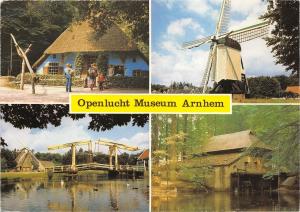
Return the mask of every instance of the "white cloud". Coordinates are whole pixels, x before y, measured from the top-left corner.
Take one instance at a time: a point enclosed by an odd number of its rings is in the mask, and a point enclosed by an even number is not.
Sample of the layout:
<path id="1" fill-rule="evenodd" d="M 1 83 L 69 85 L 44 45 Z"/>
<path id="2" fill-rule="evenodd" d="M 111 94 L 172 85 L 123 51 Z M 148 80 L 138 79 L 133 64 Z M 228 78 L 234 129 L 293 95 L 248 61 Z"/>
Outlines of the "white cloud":
<path id="1" fill-rule="evenodd" d="M 241 44 L 242 48 L 242 56 L 246 73 L 248 77 L 251 76 L 259 76 L 276 75 L 285 74 L 285 72 L 283 72 L 284 68 L 283 66 L 275 64 L 275 59 L 272 55 L 271 50 L 271 48 L 266 46 L 265 41 L 262 39 L 254 39 L 256 40 L 249 41 Z"/>
<path id="2" fill-rule="evenodd" d="M 167 30 L 168 35 L 175 36 L 183 36 L 186 34 L 186 30 L 188 29 L 199 32 L 199 33 L 203 33 L 204 31 L 204 29 L 195 21 L 191 18 L 185 18 L 177 20 L 176 20 L 172 22 L 168 25 Z"/>
<path id="3" fill-rule="evenodd" d="M 10 150 L 15 148 L 19 149 L 23 147 L 28 147 L 37 151 L 46 152 L 48 146 L 56 144 L 61 144 L 70 142 L 74 141 L 92 139 L 88 132 L 86 128 L 86 123 L 89 118 L 81 119 L 77 121 L 73 121 L 72 119 L 68 118 L 64 118 L 60 127 L 54 127 L 52 126 L 47 129 L 41 130 L 33 130 L 26 128 L 21 130 L 15 128 L 9 123 L 1 121 L 1 130 L 0 128 L 1 136 L 8 142 Z"/>
<path id="4" fill-rule="evenodd" d="M 231 10 L 233 13 L 240 14 L 245 16 L 249 16 L 249 14 L 255 14 L 263 12 L 266 8 L 267 2 L 260 0 L 243 0 L 245 1 L 239 0 L 231 0 Z"/>
<path id="5" fill-rule="evenodd" d="M 58 127 L 50 126 L 46 129 L 30 129 L 26 128 L 21 130 L 13 127 L 10 123 L 7 123 L 0 119 L 0 131 L 1 137 L 3 137 L 8 144 L 8 149 L 20 149 L 24 147 L 27 147 L 36 151 L 43 152 L 48 152 L 47 147 L 51 145 L 61 144 L 66 143 L 83 140 L 92 140 L 101 138 L 103 133 L 101 132 L 93 132 L 87 129 L 90 119 L 91 118 L 88 117 L 74 121 L 70 118 L 63 118 L 60 126 Z M 120 134 L 120 139 L 115 139 L 121 143 L 127 143 L 124 141 L 128 141 L 128 145 L 147 147 L 149 140 L 148 136 L 148 132 L 138 132 L 138 131 L 130 137 L 123 137 L 122 138 Z M 68 151 L 70 149 L 65 149 L 63 150 L 56 150 L 53 152 L 60 152 L 60 153 Z M 87 146 L 79 146 L 86 150 L 87 150 Z M 105 134 L 111 136 L 111 135 L 112 134 Z M 114 128 L 111 131 L 113 132 Z"/>
<path id="6" fill-rule="evenodd" d="M 211 5 L 209 4 L 207 0 L 187 0 L 183 2 L 184 8 L 190 11 L 198 14 L 203 16 L 204 15 L 209 13 L 212 9 Z"/>
<path id="7" fill-rule="evenodd" d="M 194 84 L 199 86 L 200 84 L 208 55 L 208 52 L 200 49 L 194 50 L 181 50 L 178 48 L 173 51 L 167 54 L 163 54 L 158 52 L 152 52 L 152 79 L 154 84 L 156 83 L 160 84 L 169 85 L 172 81 L 181 82 L 185 81 L 186 82 L 190 82 Z M 175 42 L 173 45 L 176 46 Z"/>

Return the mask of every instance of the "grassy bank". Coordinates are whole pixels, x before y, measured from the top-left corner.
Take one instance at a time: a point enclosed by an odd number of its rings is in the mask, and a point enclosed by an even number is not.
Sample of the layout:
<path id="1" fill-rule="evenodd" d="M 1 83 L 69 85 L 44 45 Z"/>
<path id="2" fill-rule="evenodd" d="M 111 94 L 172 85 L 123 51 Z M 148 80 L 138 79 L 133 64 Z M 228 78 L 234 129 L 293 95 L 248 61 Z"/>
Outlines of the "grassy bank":
<path id="1" fill-rule="evenodd" d="M 48 174 L 44 172 L 1 172 L 0 179 L 3 180 L 8 180 L 25 179 L 29 179 L 46 178 L 46 179 L 48 178 Z M 107 174 L 107 172 L 102 170 L 88 170 L 86 171 L 82 171 L 78 172 L 78 176 L 83 176 L 95 174 L 101 174 L 99 175 Z M 63 176 L 64 175 L 60 173 L 58 174 L 54 173 L 54 178 Z"/>
<path id="2" fill-rule="evenodd" d="M 242 103 L 298 103 L 298 104 L 300 103 L 300 99 L 291 99 L 275 98 L 247 98 L 243 100 Z M 241 102 L 237 102 L 233 101 L 235 103 L 239 103 Z"/>
<path id="3" fill-rule="evenodd" d="M 48 178 L 47 173 L 43 172 L 1 172 L 1 177 L 0 175 L 1 180 L 5 179 L 9 180 L 20 179 L 27 179 L 44 178 Z"/>

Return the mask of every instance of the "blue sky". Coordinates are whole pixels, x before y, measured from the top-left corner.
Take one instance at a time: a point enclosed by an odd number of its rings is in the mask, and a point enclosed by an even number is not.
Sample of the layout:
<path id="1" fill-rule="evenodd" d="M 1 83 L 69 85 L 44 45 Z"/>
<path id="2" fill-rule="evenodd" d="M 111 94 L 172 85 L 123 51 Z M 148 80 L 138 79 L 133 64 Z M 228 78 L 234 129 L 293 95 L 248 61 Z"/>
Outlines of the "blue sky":
<path id="1" fill-rule="evenodd" d="M 222 0 L 152 0 L 152 17 L 151 21 L 152 33 L 152 83 L 156 83 L 168 85 L 173 81 L 184 81 L 193 83 L 195 86 L 200 84 L 208 55 L 209 45 L 202 46 L 191 50 L 181 50 L 180 47 L 183 42 L 193 40 L 211 35 L 214 33 Z M 242 43 L 242 56 L 247 76 L 255 76 L 270 75 L 287 74 L 281 65 L 275 65 L 275 60 L 271 53 L 271 49 L 267 47 L 264 40 L 260 38 L 248 42 Z M 251 24 L 256 22 L 259 16 L 265 12 L 267 4 L 266 1 L 258 0 L 231 0 L 231 16 L 229 28 L 232 29 Z"/>
<path id="2" fill-rule="evenodd" d="M 10 123 L 7 123 L 0 119 L 0 135 L 7 141 L 9 149 L 19 149 L 23 147 L 28 147 L 36 151 L 47 152 L 47 147 L 50 145 L 61 144 L 81 140 L 96 140 L 102 138 L 113 140 L 117 142 L 134 146 L 137 146 L 141 148 L 149 148 L 149 126 L 148 124 L 143 127 L 132 126 L 131 124 L 121 127 L 117 126 L 108 131 L 101 132 L 96 132 L 88 129 L 90 118 L 88 117 L 75 121 L 70 118 L 63 118 L 61 126 L 56 127 L 49 125 L 47 129 L 30 129 L 26 128 L 21 130 L 13 127 Z M 105 147 L 101 147 L 99 151 L 106 153 L 108 149 Z M 62 153 L 67 151 L 70 149 L 66 149 L 61 151 L 52 151 Z M 82 146 L 83 149 L 87 149 L 87 147 Z"/>

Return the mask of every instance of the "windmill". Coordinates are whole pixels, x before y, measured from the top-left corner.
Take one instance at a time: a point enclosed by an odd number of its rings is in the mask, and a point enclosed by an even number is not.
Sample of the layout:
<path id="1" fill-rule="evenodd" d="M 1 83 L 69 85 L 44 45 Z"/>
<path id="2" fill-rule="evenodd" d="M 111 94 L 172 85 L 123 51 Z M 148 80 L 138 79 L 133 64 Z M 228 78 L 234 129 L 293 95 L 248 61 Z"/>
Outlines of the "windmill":
<path id="1" fill-rule="evenodd" d="M 219 17 L 216 28 L 215 34 L 210 36 L 182 44 L 183 49 L 190 49 L 201 46 L 201 45 L 210 43 L 210 50 L 208 59 L 202 80 L 201 82 L 202 92 L 206 94 L 209 81 L 215 82 L 211 93 L 221 93 L 244 94 L 249 93 L 249 89 L 241 56 L 241 48 L 240 43 L 252 40 L 259 37 L 263 37 L 268 34 L 268 27 L 269 25 L 267 21 L 258 21 L 257 23 L 231 31 L 228 31 L 228 26 L 230 18 L 230 0 L 223 0 Z"/>

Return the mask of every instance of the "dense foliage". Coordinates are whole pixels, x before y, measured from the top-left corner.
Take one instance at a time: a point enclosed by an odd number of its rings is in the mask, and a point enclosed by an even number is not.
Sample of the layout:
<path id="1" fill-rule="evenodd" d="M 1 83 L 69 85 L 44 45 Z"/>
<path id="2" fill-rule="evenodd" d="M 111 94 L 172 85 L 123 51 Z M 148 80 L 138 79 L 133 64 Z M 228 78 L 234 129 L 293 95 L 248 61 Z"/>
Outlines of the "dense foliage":
<path id="1" fill-rule="evenodd" d="M 280 97 L 283 92 L 279 81 L 275 78 L 267 77 L 257 77 L 255 78 L 249 78 L 248 81 L 250 92 L 250 96 L 253 97 L 259 98 L 270 97 Z"/>
<path id="2" fill-rule="evenodd" d="M 55 153 L 42 153 L 38 152 L 34 154 L 39 160 L 46 161 L 51 161 L 56 165 L 70 165 L 72 156 L 71 151 L 67 152 L 63 154 Z M 15 160 L 17 156 L 17 150 L 11 150 L 7 148 L 2 148 L 1 151 L 1 169 L 3 170 L 7 170 L 14 169 L 17 165 Z M 140 154 L 141 153 L 133 154 L 129 154 L 125 152 L 119 155 L 118 156 L 118 163 L 121 165 L 136 165 L 137 159 Z M 109 162 L 109 155 L 101 152 L 94 152 L 93 155 L 93 162 L 95 162 L 103 164 L 108 164 Z M 81 147 L 76 153 L 76 164 L 83 164 L 88 162 L 88 159 L 89 155 L 87 151 L 84 151 Z M 114 162 L 114 158 L 113 156 L 113 160 Z"/>
<path id="3" fill-rule="evenodd" d="M 47 128 L 47 125 L 50 124 L 56 126 L 60 126 L 63 117 L 69 117 L 76 121 L 87 116 L 83 114 L 69 114 L 69 105 L 0 105 L 0 119 L 10 123 L 15 127 L 20 129 L 25 128 L 41 128 L 39 129 Z M 98 115 L 94 114 L 90 114 L 91 120 L 89 124 L 88 129 L 98 131 L 103 131 L 112 129 L 115 126 L 122 126 L 130 124 L 143 127 L 148 121 L 149 116 L 141 114 L 100 114 Z"/>
<path id="4" fill-rule="evenodd" d="M 14 35 L 22 49 L 26 49 L 32 43 L 32 51 L 28 53 L 28 57 L 31 63 L 35 62 L 42 54 L 45 49 L 65 30 L 72 21 L 73 16 L 76 14 L 76 8 L 69 2 L 58 1 L 54 2 L 44 1 L 5 1 L 1 3 L 1 69 L 2 75 L 6 75 L 10 65 L 10 56 L 11 48 L 12 46 L 13 60 L 13 70 L 11 71 L 12 75 L 16 75 L 20 73 L 21 61 L 17 54 L 14 46 L 10 41 L 10 32 Z"/>
<path id="5" fill-rule="evenodd" d="M 100 36 L 114 23 L 118 24 L 126 33 L 130 37 L 136 41 L 140 50 L 148 57 L 149 25 L 149 10 L 148 1 L 85 1 L 4 1 L 1 5 L 1 69 L 2 75 L 7 75 L 10 68 L 10 56 L 12 47 L 12 66 L 11 74 L 15 76 L 20 73 L 21 61 L 17 54 L 14 46 L 10 42 L 10 32 L 14 35 L 20 46 L 24 49 L 32 43 L 32 51 L 27 54 L 31 64 L 35 62 L 56 38 L 69 26 L 76 21 L 89 20 L 96 33 Z"/>
<path id="6" fill-rule="evenodd" d="M 268 159 L 269 175 L 277 174 L 279 172 L 299 172 L 299 153 L 300 149 L 299 145 L 300 133 L 300 115 L 298 106 L 234 106 L 232 115 L 176 115 L 176 117 L 169 115 L 152 115 L 152 148 L 153 170 L 156 174 L 156 166 L 159 160 L 176 160 L 187 161 L 183 163 L 178 163 L 172 168 L 168 167 L 169 172 L 176 172 L 178 178 L 197 182 L 200 186 L 204 175 L 209 171 L 209 166 L 197 171 L 197 176 L 195 179 L 194 173 L 188 165 L 188 161 L 195 154 L 201 152 L 201 148 L 208 140 L 211 136 L 232 133 L 251 129 L 261 141 L 269 146 L 274 150 L 270 153 L 266 152 L 262 152 L 264 157 Z M 189 175 L 185 172 L 186 168 L 192 171 Z M 180 138 L 173 135 L 183 134 L 184 136 Z M 166 169 L 160 171 L 162 174 Z M 250 152 L 250 154 L 255 154 L 255 152 Z M 171 151 L 172 147 L 176 149 Z"/>
<path id="7" fill-rule="evenodd" d="M 285 97 L 286 95 L 285 91 L 288 86 L 297 86 L 299 85 L 299 81 L 298 77 L 293 76 L 289 76 L 279 75 L 278 76 L 270 77 L 264 77 L 264 76 L 248 78 L 248 82 L 250 91 L 250 97 L 257 98 L 273 97 L 276 98 L 281 97 Z"/>
<path id="8" fill-rule="evenodd" d="M 15 159 L 17 155 L 17 154 L 16 150 L 11 151 L 11 150 L 5 148 L 1 148 L 1 170 L 5 170 L 15 168 L 16 164 Z"/>
<path id="9" fill-rule="evenodd" d="M 293 0 L 285 1 L 281 0 L 277 1 L 269 0 L 269 4 L 267 12 L 262 17 L 272 22 L 270 23 L 275 25 L 275 26 L 271 33 L 272 33 L 271 37 L 267 38 L 267 45 L 272 47 L 272 52 L 276 59 L 276 64 L 281 64 L 285 66 L 287 71 L 291 71 L 291 73 L 299 77 L 299 0 Z"/>

